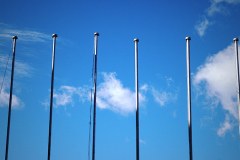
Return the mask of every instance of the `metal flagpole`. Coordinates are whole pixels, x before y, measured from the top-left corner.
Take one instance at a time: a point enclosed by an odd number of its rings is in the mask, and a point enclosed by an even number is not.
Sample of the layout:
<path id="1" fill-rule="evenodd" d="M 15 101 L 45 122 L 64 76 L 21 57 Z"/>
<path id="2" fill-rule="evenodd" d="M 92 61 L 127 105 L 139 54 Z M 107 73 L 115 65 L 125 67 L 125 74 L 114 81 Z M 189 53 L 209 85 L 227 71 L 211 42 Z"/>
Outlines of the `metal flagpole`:
<path id="1" fill-rule="evenodd" d="M 94 41 L 95 47 L 94 45 L 95 51 L 95 67 L 94 82 L 94 110 L 93 125 L 93 141 L 92 156 L 92 160 L 95 160 L 95 135 L 96 119 L 96 98 L 97 82 L 97 46 L 99 33 L 95 32 L 97 33 L 94 33 Z"/>
<path id="2" fill-rule="evenodd" d="M 50 112 L 49 127 L 49 132 L 48 147 L 48 160 L 50 160 L 50 156 L 51 144 L 51 136 L 52 120 L 52 110 L 53 98 L 53 94 L 54 78 L 54 73 L 55 57 L 55 50 L 56 40 L 57 34 L 53 34 L 52 36 L 53 40 L 53 48 L 52 63 L 52 71 L 51 84 L 51 88 L 50 103 Z"/>
<path id="3" fill-rule="evenodd" d="M 186 50 L 187 66 L 187 81 L 188 97 L 188 124 L 189 140 L 189 152 L 190 160 L 194 159 L 193 158 L 192 153 L 192 125 L 191 108 L 191 86 L 190 69 L 190 42 L 191 38 L 189 37 L 184 38 L 186 39 Z"/>
<path id="4" fill-rule="evenodd" d="M 135 47 L 135 82 L 136 98 L 136 160 L 139 160 L 139 101 L 138 86 L 138 45 L 139 39 L 134 39 Z"/>
<path id="5" fill-rule="evenodd" d="M 238 107 L 239 121 L 239 137 L 240 135 L 240 88 L 239 79 L 240 81 L 239 76 L 239 64 L 238 49 L 238 43 L 239 39 L 238 38 L 234 38 L 233 40 L 235 44 L 235 48 L 236 62 L 236 69 L 237 75 L 236 73 L 237 77 L 237 89 L 238 97 L 237 95 L 238 99 Z"/>
<path id="6" fill-rule="evenodd" d="M 6 148 L 5 156 L 5 160 L 9 159 L 8 158 L 8 154 L 9 142 L 10 124 L 11 113 L 12 97 L 13 83 L 14 69 L 15 57 L 16 41 L 18 38 L 17 36 L 13 36 L 12 38 L 14 42 L 13 53 L 12 65 L 11 78 L 10 94 L 9 103 L 8 121 L 7 130 Z"/>

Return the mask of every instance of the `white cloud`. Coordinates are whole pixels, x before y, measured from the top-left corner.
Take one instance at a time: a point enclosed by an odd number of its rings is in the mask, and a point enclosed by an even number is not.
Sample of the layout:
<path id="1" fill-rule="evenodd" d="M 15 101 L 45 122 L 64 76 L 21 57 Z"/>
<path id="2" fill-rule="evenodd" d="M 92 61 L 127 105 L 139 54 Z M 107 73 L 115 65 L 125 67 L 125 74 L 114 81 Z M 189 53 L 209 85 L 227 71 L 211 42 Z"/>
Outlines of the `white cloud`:
<path id="1" fill-rule="evenodd" d="M 217 133 L 220 137 L 224 137 L 226 133 L 228 130 L 232 130 L 233 128 L 233 124 L 230 123 L 230 119 L 228 114 L 226 114 L 225 121 L 222 125 L 221 123 L 221 127 L 218 129 Z"/>
<path id="2" fill-rule="evenodd" d="M 10 94 L 5 92 L 5 87 L 4 85 L 0 94 L 0 107 L 4 107 L 9 106 L 9 100 Z M 17 96 L 13 94 L 12 97 L 12 109 L 19 109 L 23 107 L 24 107 L 24 103 L 22 102 L 21 101 Z"/>
<path id="3" fill-rule="evenodd" d="M 128 88 L 124 88 L 123 85 L 119 79 L 116 79 L 116 73 L 103 73 L 104 81 L 105 82 L 100 83 L 98 87 L 97 88 L 97 100 L 96 98 L 97 106 L 101 109 L 109 109 L 113 111 L 121 114 L 126 115 L 132 112 L 134 112 L 136 106 L 135 103 L 135 92 L 133 92 L 129 89 Z M 54 92 L 54 97 L 56 100 L 56 107 L 61 106 L 65 106 L 69 104 L 74 105 L 74 101 L 73 96 L 78 95 L 81 102 L 82 101 L 89 100 L 90 102 L 90 87 L 87 86 L 83 87 L 78 87 L 78 88 L 70 86 L 61 86 L 58 90 Z M 146 100 L 145 96 L 143 94 L 139 93 L 139 102 L 140 104 Z M 146 85 L 141 88 L 146 89 L 147 85 Z M 48 103 L 44 102 L 43 105 L 48 105 Z"/>
<path id="4" fill-rule="evenodd" d="M 210 24 L 208 19 L 206 18 L 204 18 L 204 20 L 195 25 L 195 29 L 197 30 L 199 35 L 202 37 L 204 35 L 207 28 Z"/>
<path id="5" fill-rule="evenodd" d="M 108 73 L 103 72 L 102 74 L 104 81 L 98 85 L 97 90 L 97 99 L 96 97 L 97 106 L 101 109 L 108 109 L 123 115 L 127 115 L 134 112 L 136 107 L 136 93 L 128 88 L 124 87 L 121 81 L 116 78 L 116 72 Z M 83 103 L 86 100 L 90 101 L 90 87 L 88 86 L 80 87 L 66 86 L 62 86 L 56 91 L 54 91 L 55 104 L 53 105 L 56 107 L 61 106 L 65 106 L 70 104 L 74 106 L 74 97 L 76 94 Z M 151 92 L 154 97 L 156 102 L 157 102 L 162 106 L 169 102 L 177 99 L 177 95 L 170 92 L 164 92 L 166 91 L 161 92 L 157 90 L 153 87 L 151 87 Z M 140 106 L 143 106 L 143 103 L 147 101 L 145 94 L 147 93 L 149 87 L 148 84 L 144 84 L 144 85 L 140 87 L 139 102 Z M 42 103 L 45 107 L 49 105 L 49 102 L 44 102 Z M 171 78 L 169 81 L 173 81 Z"/>
<path id="6" fill-rule="evenodd" d="M 216 13 L 225 13 L 229 12 L 226 10 L 228 9 L 223 6 L 223 2 L 231 4 L 236 4 L 240 3 L 240 0 L 211 0 L 211 6 L 208 8 L 206 10 L 208 16 L 212 16 Z"/>
<path id="7" fill-rule="evenodd" d="M 97 97 L 97 104 L 99 108 L 104 109 L 109 109 L 113 111 L 118 112 L 124 115 L 128 114 L 129 113 L 134 112 L 136 106 L 135 103 L 135 93 L 133 92 L 129 89 L 128 88 L 124 88 L 123 85 L 119 79 L 116 79 L 116 73 L 108 73 L 110 74 L 104 73 L 103 72 L 104 82 L 102 83 L 98 86 Z M 140 93 L 139 94 L 139 103 L 146 101 L 146 100 L 145 96 Z"/>
<path id="8" fill-rule="evenodd" d="M 27 77 L 31 77 L 32 72 L 34 69 L 26 63 L 20 61 L 15 59 L 14 73 L 14 77 L 16 74 L 16 76 L 25 77 L 23 76 Z M 0 69 L 1 67 L 4 71 L 5 70 L 8 58 L 8 56 L 0 54 Z M 8 65 L 7 70 L 7 74 L 9 77 L 11 73 L 12 61 L 12 57 L 9 57 Z"/>
<path id="9" fill-rule="evenodd" d="M 6 92 L 6 90 L 9 90 L 10 85 L 11 67 L 12 63 L 11 58 L 9 58 L 8 67 L 6 72 L 4 82 L 2 87 L 3 77 L 0 77 L 1 84 L 2 88 L 0 96 L 0 106 L 3 107 L 9 106 L 9 93 Z M 31 73 L 33 69 L 32 67 L 31 67 L 27 64 L 16 60 L 15 62 L 14 73 L 14 79 L 16 79 L 17 76 L 22 77 L 31 77 Z M 24 107 L 24 103 L 20 100 L 21 99 L 14 94 L 12 96 L 12 108 L 14 109 L 18 109 Z M 3 70 L 5 70 L 7 61 L 8 60 L 8 56 L 7 56 L 0 54 L 0 68 Z M 16 83 L 15 81 L 13 82 Z"/>
<path id="10" fill-rule="evenodd" d="M 58 90 L 54 92 L 53 97 L 55 98 L 56 102 L 56 107 L 61 106 L 65 106 L 69 104 L 72 104 L 70 105 L 74 106 L 74 103 L 73 96 L 77 95 L 79 96 L 79 100 L 83 102 L 88 99 L 89 95 L 90 95 L 87 89 L 87 86 L 83 87 L 78 87 L 78 88 L 71 86 L 61 86 Z M 46 105 L 45 104 L 45 103 L 42 104 Z"/>
<path id="11" fill-rule="evenodd" d="M 32 42 L 45 42 L 51 40 L 51 35 L 47 35 L 43 33 L 35 31 L 27 30 L 21 30 L 11 29 L 12 27 L 8 25 L 1 23 L 0 24 L 0 38 L 12 38 L 14 36 L 18 36 L 18 37 L 21 41 Z"/>
<path id="12" fill-rule="evenodd" d="M 160 106 L 165 106 L 167 102 L 168 103 L 170 101 L 176 100 L 177 98 L 177 94 L 174 95 L 173 93 L 164 91 L 162 92 L 161 92 L 157 90 L 153 87 L 152 88 L 152 94 L 155 99 L 156 102 L 160 104 Z"/>
<path id="13" fill-rule="evenodd" d="M 205 17 L 202 21 L 196 23 L 198 24 L 195 25 L 195 29 L 199 32 L 197 33 L 202 37 L 205 33 L 206 29 L 213 23 L 210 21 L 209 20 L 210 17 L 213 17 L 213 15 L 218 13 L 225 14 L 229 14 L 230 12 L 227 7 L 224 6 L 223 3 L 236 4 L 240 3 L 240 0 L 210 0 L 210 4 L 211 3 L 210 7 L 205 10 L 206 14 L 204 17 Z M 207 15 L 208 18 L 206 18 Z"/>
<path id="14" fill-rule="evenodd" d="M 144 85 L 140 87 L 140 90 L 147 91 L 149 87 L 148 88 L 148 84 L 144 84 Z"/>
<path id="15" fill-rule="evenodd" d="M 142 143 L 146 145 L 146 142 L 140 139 L 139 138 L 140 143 Z"/>
<path id="16" fill-rule="evenodd" d="M 173 117 L 176 118 L 177 116 L 177 111 L 176 109 L 173 113 Z"/>
<path id="17" fill-rule="evenodd" d="M 205 64 L 198 67 L 198 71 L 193 79 L 193 83 L 199 92 L 205 93 L 207 99 L 210 100 L 211 106 L 212 109 L 216 107 L 220 102 L 224 110 L 228 111 L 230 116 L 234 117 L 236 121 L 238 118 L 238 111 L 236 97 L 237 99 L 236 77 L 235 54 L 234 45 L 232 44 L 225 49 L 212 56 L 207 58 Z M 225 132 L 230 129 L 228 121 L 225 122 L 218 131 L 219 135 L 225 135 Z"/>
<path id="18" fill-rule="evenodd" d="M 223 6 L 217 3 L 212 3 L 210 7 L 206 9 L 206 12 L 208 16 L 212 16 L 216 13 L 221 13 L 226 12 L 226 8 Z"/>
<path id="19" fill-rule="evenodd" d="M 173 79 L 171 78 L 166 77 L 168 87 L 169 86 L 170 86 L 173 81 Z"/>

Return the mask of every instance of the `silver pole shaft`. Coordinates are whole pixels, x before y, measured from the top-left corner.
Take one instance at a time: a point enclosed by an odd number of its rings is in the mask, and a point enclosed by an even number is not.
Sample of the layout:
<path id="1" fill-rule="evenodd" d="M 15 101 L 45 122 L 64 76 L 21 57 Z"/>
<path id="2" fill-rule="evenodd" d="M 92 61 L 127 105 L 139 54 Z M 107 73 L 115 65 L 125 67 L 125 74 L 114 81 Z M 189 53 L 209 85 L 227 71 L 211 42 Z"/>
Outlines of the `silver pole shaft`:
<path id="1" fill-rule="evenodd" d="M 238 114 L 239 118 L 239 138 L 240 136 L 240 94 L 239 90 L 240 91 L 239 76 L 239 64 L 238 49 L 238 38 L 234 38 L 233 40 L 235 44 L 235 48 L 236 62 L 236 69 L 237 75 L 236 73 L 237 77 L 237 90 L 238 104 L 238 112 L 239 116 Z"/>
<path id="2" fill-rule="evenodd" d="M 138 45 L 139 39 L 134 39 L 135 47 L 135 82 L 136 98 L 136 160 L 139 160 L 139 101 L 138 86 Z"/>
<path id="3" fill-rule="evenodd" d="M 14 42 L 13 53 L 12 65 L 11 78 L 10 94 L 9 103 L 8 121 L 7 130 L 6 148 L 5 156 L 5 160 L 9 159 L 8 158 L 8 154 L 9 142 L 10 124 L 11 114 L 12 98 L 13 83 L 14 71 L 15 56 L 16 42 L 16 41 L 18 38 L 17 36 L 13 36 L 12 38 Z"/>
<path id="4" fill-rule="evenodd" d="M 95 47 L 94 45 L 95 51 L 95 67 L 94 82 L 94 110 L 93 125 L 93 141 L 92 156 L 92 160 L 95 160 L 95 136 L 96 128 L 95 130 L 96 124 L 96 98 L 97 82 L 97 46 L 99 33 L 95 32 L 97 33 L 94 33 L 94 41 Z"/>
<path id="5" fill-rule="evenodd" d="M 189 37 L 184 38 L 186 39 L 186 50 L 187 66 L 187 81 L 188 97 L 188 125 L 189 141 L 189 152 L 190 160 L 194 159 L 193 158 L 192 151 L 192 125 L 191 108 L 191 85 L 190 64 L 190 42 L 191 38 Z"/>
<path id="6" fill-rule="evenodd" d="M 52 122 L 52 111 L 53 99 L 53 95 L 54 79 L 54 73 L 55 57 L 55 50 L 56 40 L 57 34 L 53 34 L 52 36 L 53 40 L 53 48 L 52 63 L 52 71 L 51 84 L 51 88 L 50 103 L 50 111 L 49 126 L 49 132 L 48 147 L 48 160 L 50 160 L 51 143 L 51 138 Z"/>

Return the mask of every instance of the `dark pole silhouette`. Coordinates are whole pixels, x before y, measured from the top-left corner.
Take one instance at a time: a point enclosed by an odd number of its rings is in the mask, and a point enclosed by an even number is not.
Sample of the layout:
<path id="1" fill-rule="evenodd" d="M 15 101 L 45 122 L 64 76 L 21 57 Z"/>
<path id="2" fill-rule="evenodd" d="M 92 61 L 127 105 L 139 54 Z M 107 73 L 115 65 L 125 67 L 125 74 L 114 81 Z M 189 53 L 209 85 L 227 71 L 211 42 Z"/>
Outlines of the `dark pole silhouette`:
<path id="1" fill-rule="evenodd" d="M 15 55 L 16 45 L 16 41 L 18 38 L 17 36 L 13 36 L 12 38 L 14 42 L 13 53 L 12 65 L 11 78 L 10 94 L 9 103 L 8 121 L 7 130 L 6 148 L 5 156 L 5 160 L 9 159 L 8 158 L 8 154 L 9 142 L 10 126 L 11 113 L 12 99 L 13 82 L 14 72 Z"/>
<path id="2" fill-rule="evenodd" d="M 52 109 L 53 99 L 53 95 L 54 79 L 54 73 L 55 57 L 55 50 L 56 40 L 57 34 L 53 34 L 52 36 L 53 40 L 53 48 L 52 63 L 52 71 L 51 84 L 51 88 L 50 103 L 50 112 L 49 127 L 49 132 L 48 147 L 48 160 L 50 160 L 51 143 L 51 137 L 52 121 Z"/>

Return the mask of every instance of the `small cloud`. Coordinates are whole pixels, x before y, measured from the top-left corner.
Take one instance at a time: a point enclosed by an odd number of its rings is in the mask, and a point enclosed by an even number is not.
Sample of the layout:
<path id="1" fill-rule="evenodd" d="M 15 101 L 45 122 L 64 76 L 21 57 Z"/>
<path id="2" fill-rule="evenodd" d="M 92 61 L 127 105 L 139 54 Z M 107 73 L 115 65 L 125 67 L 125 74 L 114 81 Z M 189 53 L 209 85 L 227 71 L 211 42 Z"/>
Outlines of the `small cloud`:
<path id="1" fill-rule="evenodd" d="M 15 75 L 22 77 L 31 77 L 32 72 L 34 69 L 26 63 L 22 62 L 18 60 L 15 60 L 14 72 L 14 76 Z M 8 57 L 9 56 L 0 54 L 0 68 L 4 68 L 4 70 L 5 70 L 7 62 L 8 61 L 8 65 L 7 66 L 8 70 L 7 70 L 8 72 L 7 73 L 9 77 L 10 75 L 12 63 L 11 57 L 9 57 L 9 61 L 8 58 Z"/>
<path id="2" fill-rule="evenodd" d="M 230 130 L 230 132 L 233 128 L 233 124 L 230 123 L 230 119 L 228 114 L 226 114 L 225 121 L 222 125 L 221 123 L 221 127 L 218 129 L 217 134 L 221 137 L 225 137 L 226 132 Z"/>
<path id="3" fill-rule="evenodd" d="M 176 118 L 177 114 L 177 110 L 176 109 L 173 113 L 173 117 Z"/>
<path id="4" fill-rule="evenodd" d="M 1 83 L 0 99 L 0 107 L 10 106 L 9 105 L 9 98 L 10 94 L 5 91 L 8 90 L 10 86 L 11 78 L 11 68 L 12 62 L 9 56 L 9 62 L 8 60 L 8 56 L 0 54 L 0 69 L 1 67 L 4 71 L 6 68 L 7 60 L 8 62 L 6 73 L 4 79 L 2 78 L 4 77 L 0 77 L 0 80 L 4 83 Z M 16 60 L 15 63 L 14 72 L 14 76 L 25 77 L 31 77 L 31 75 L 33 68 L 31 67 L 26 63 L 21 62 Z M 24 107 L 24 103 L 20 100 L 21 99 L 14 94 L 12 96 L 12 108 L 15 109 L 19 109 Z M 22 89 L 18 88 L 15 93 L 21 92 L 19 91 Z M 13 82 L 16 83 L 16 81 Z"/>
<path id="5" fill-rule="evenodd" d="M 89 99 L 89 95 L 90 95 L 88 91 L 87 86 L 81 87 L 76 88 L 76 87 L 71 86 L 67 86 L 63 85 L 65 86 L 61 86 L 53 95 L 56 101 L 56 106 L 65 106 L 69 104 L 71 104 L 73 107 L 75 103 L 74 104 L 73 96 L 77 95 L 79 96 L 79 100 L 83 102 L 88 99 Z"/>
<path id="6" fill-rule="evenodd" d="M 119 79 L 116 79 L 116 73 L 112 73 L 106 74 L 108 73 L 102 73 L 104 78 L 104 82 L 103 82 L 98 86 L 97 99 L 97 106 L 102 109 L 109 109 L 115 112 L 122 113 L 120 114 L 126 115 L 132 112 L 134 112 L 135 108 L 135 92 L 133 92 L 129 89 L 128 88 L 124 88 L 123 85 Z M 140 104 L 145 101 L 146 101 L 146 97 L 143 94 L 139 93 L 139 102 Z"/>
<path id="7" fill-rule="evenodd" d="M 4 107 L 9 106 L 9 100 L 10 94 L 5 92 L 5 88 L 3 85 L 3 87 L 0 94 L 0 107 Z M 21 98 L 19 98 L 15 95 L 13 93 L 12 98 L 12 109 L 19 109 L 24 107 L 24 103 L 19 99 Z"/>
<path id="8" fill-rule="evenodd" d="M 173 79 L 171 78 L 166 77 L 168 87 L 169 86 L 170 86 L 173 81 Z"/>
<path id="9" fill-rule="evenodd" d="M 177 94 L 175 94 L 175 95 L 170 92 L 166 92 L 166 91 L 161 92 L 157 90 L 153 87 L 152 88 L 152 94 L 155 99 L 155 101 L 159 103 L 161 107 L 162 106 L 165 106 L 166 103 L 172 100 L 176 100 L 177 98 Z"/>
<path id="10" fill-rule="evenodd" d="M 208 16 L 212 16 L 216 13 L 228 13 L 227 8 L 222 5 L 223 2 L 231 4 L 236 4 L 240 3 L 240 0 L 211 0 L 211 6 L 208 8 L 206 10 Z"/>
<path id="11" fill-rule="evenodd" d="M 208 19 L 206 18 L 204 18 L 204 20 L 195 25 L 195 29 L 197 30 L 199 35 L 202 37 L 204 35 L 207 28 L 210 24 Z"/>
<path id="12" fill-rule="evenodd" d="M 224 10 L 223 6 L 219 5 L 217 4 L 219 3 L 212 3 L 210 7 L 206 10 L 206 12 L 208 16 L 212 16 L 216 13 L 220 13 Z"/>
<path id="13" fill-rule="evenodd" d="M 144 85 L 140 87 L 140 90 L 147 91 L 148 89 L 148 84 L 144 84 Z"/>
<path id="14" fill-rule="evenodd" d="M 140 139 L 139 142 L 146 145 L 146 142 Z"/>
<path id="15" fill-rule="evenodd" d="M 206 29 L 213 23 L 209 22 L 209 18 L 212 17 L 213 17 L 213 15 L 218 13 L 225 14 L 230 14 L 230 12 L 227 7 L 224 6 L 223 3 L 227 3 L 235 5 L 239 3 L 240 3 L 240 0 L 211 0 L 210 3 L 211 1 L 211 6 L 204 11 L 207 13 L 203 16 L 205 17 L 204 19 L 203 21 L 197 22 L 196 26 L 195 24 L 195 29 L 197 30 L 199 35 L 202 37 L 205 33 Z M 206 16 L 207 17 L 208 17 L 207 19 Z"/>
<path id="16" fill-rule="evenodd" d="M 201 127 L 204 126 L 206 126 L 211 123 L 213 118 L 208 116 L 204 116 L 204 118 L 201 118 L 200 122 L 201 120 Z"/>

